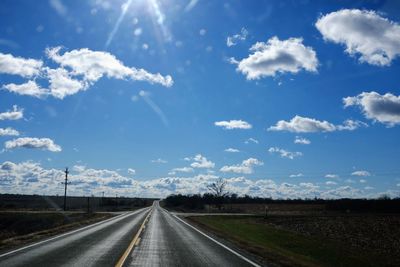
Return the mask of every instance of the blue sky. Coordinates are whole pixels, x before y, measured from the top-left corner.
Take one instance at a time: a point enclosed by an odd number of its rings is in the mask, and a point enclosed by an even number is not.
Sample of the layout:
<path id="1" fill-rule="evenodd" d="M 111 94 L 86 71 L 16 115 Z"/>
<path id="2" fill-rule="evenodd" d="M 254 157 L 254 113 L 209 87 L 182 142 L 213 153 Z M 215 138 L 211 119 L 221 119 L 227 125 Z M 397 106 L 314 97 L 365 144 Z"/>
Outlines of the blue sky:
<path id="1" fill-rule="evenodd" d="M 399 151 L 400 147 L 400 99 L 399 95 L 400 67 L 400 5 L 394 1 L 182 1 L 175 0 L 122 1 L 1 1 L 0 13 L 0 142 L 3 147 L 0 156 L 0 192 L 17 193 L 62 194 L 62 168 L 71 167 L 71 193 L 78 195 L 99 194 L 104 191 L 108 194 L 151 196 L 164 196 L 173 193 L 202 193 L 207 191 L 206 185 L 219 177 L 227 179 L 230 191 L 235 193 L 279 197 L 374 197 L 384 193 L 398 197 L 400 189 Z"/>

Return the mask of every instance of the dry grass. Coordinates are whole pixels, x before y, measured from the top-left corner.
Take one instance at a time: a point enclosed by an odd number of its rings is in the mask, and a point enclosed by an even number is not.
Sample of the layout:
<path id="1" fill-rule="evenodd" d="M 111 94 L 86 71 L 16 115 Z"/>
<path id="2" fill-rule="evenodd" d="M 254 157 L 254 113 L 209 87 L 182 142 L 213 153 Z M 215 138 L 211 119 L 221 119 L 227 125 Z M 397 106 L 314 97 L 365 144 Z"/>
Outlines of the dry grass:
<path id="1" fill-rule="evenodd" d="M 326 220 L 316 216 L 303 216 L 304 220 L 291 220 L 292 216 L 272 216 L 266 219 L 260 216 L 245 217 L 235 216 L 201 216 L 189 218 L 194 222 L 217 235 L 234 243 L 251 253 L 255 254 L 264 258 L 266 262 L 272 262 L 284 266 L 400 266 L 399 257 L 388 252 L 398 250 L 398 245 L 394 240 L 396 236 L 388 240 L 386 235 L 379 238 L 381 244 L 392 248 L 387 250 L 387 254 L 370 247 L 353 246 L 351 243 L 355 240 L 378 238 L 378 234 L 372 234 L 366 229 L 382 229 L 377 232 L 386 232 L 385 227 L 392 229 L 398 224 L 397 219 L 389 222 L 390 226 L 381 223 L 378 218 L 363 220 L 365 225 L 361 226 L 360 218 L 355 220 L 349 217 L 344 220 L 351 221 L 350 228 L 347 223 L 337 223 L 343 219 L 330 217 Z M 312 229 L 314 224 L 319 224 L 318 229 L 311 233 L 307 233 L 298 229 Z M 358 232 L 354 232 L 354 227 L 362 227 Z M 336 228 L 330 226 L 335 224 L 341 225 Z M 329 239 L 325 232 L 331 232 Z"/>
<path id="2" fill-rule="evenodd" d="M 41 212 L 0 212 L 0 251 L 6 250 L 26 244 L 41 240 L 45 238 L 69 231 L 70 230 L 102 220 L 112 217 L 114 215 L 107 213 L 95 213 L 89 214 L 85 213 Z"/>

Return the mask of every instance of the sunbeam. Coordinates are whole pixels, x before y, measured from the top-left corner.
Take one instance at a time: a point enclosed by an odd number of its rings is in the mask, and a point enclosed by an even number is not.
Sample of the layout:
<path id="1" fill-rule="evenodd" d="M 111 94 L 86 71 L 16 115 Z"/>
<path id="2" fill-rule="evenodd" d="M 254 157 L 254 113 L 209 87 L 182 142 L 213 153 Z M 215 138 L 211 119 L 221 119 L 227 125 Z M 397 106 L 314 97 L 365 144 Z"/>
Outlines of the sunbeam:
<path id="1" fill-rule="evenodd" d="M 108 47 L 112 41 L 116 32 L 118 31 L 119 27 L 125 16 L 127 11 L 129 8 L 132 2 L 132 0 L 127 0 L 121 7 L 122 10 L 120 15 L 112 31 L 111 31 L 105 44 L 105 48 L 109 48 Z"/>

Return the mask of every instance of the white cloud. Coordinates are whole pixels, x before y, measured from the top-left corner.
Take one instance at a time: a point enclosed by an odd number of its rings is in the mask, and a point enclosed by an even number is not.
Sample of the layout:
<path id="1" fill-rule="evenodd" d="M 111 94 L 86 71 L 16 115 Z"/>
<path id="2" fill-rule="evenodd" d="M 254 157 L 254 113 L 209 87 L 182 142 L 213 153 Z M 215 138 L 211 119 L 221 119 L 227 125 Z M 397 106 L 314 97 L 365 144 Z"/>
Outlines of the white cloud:
<path id="1" fill-rule="evenodd" d="M 355 171 L 350 174 L 353 176 L 365 176 L 363 177 L 367 176 L 371 176 L 371 175 L 368 171 L 362 170 L 358 171 Z"/>
<path id="2" fill-rule="evenodd" d="M 267 150 L 271 153 L 278 153 L 282 158 L 286 158 L 293 159 L 296 157 L 299 157 L 303 155 L 301 152 L 293 152 L 289 151 L 276 147 L 271 147 Z"/>
<path id="3" fill-rule="evenodd" d="M 252 125 L 245 121 L 241 120 L 231 120 L 229 121 L 219 121 L 214 123 L 215 126 L 222 127 L 225 129 L 251 129 L 252 127 Z"/>
<path id="4" fill-rule="evenodd" d="M 150 161 L 153 163 L 159 163 L 164 164 L 168 162 L 169 161 L 159 158 L 158 159 L 152 160 Z"/>
<path id="5" fill-rule="evenodd" d="M 351 179 L 346 179 L 345 182 L 347 183 L 351 183 L 351 184 L 355 183 L 355 181 Z"/>
<path id="6" fill-rule="evenodd" d="M 337 124 L 336 129 L 340 131 L 345 130 L 352 131 L 357 129 L 361 127 L 368 127 L 368 124 L 365 123 L 360 121 L 356 121 L 348 119 L 349 120 L 345 120 L 342 125 L 338 125 Z"/>
<path id="7" fill-rule="evenodd" d="M 215 163 L 211 161 L 207 160 L 208 159 L 200 154 L 197 154 L 193 159 L 194 163 L 193 161 L 190 166 L 194 168 L 213 168 L 215 167 Z"/>
<path id="8" fill-rule="evenodd" d="M 286 73 L 284 72 L 297 73 L 303 69 L 312 72 L 317 72 L 318 60 L 315 52 L 311 47 L 307 47 L 302 44 L 303 40 L 302 38 L 289 38 L 291 39 L 281 41 L 277 37 L 273 37 L 266 42 L 258 42 L 250 48 L 251 54 L 246 58 L 239 61 L 232 59 L 230 63 L 237 64 L 237 70 L 244 74 L 248 80 L 260 79 L 260 78 L 268 76 L 274 76 L 279 73 Z"/>
<path id="9" fill-rule="evenodd" d="M 200 29 L 199 33 L 202 37 L 203 36 L 207 33 L 206 29 Z"/>
<path id="10" fill-rule="evenodd" d="M 129 175 L 135 175 L 136 174 L 136 170 L 131 168 L 128 168 L 127 171 Z"/>
<path id="11" fill-rule="evenodd" d="M 228 148 L 224 150 L 225 152 L 236 153 L 240 152 L 240 150 L 233 148 Z"/>
<path id="12" fill-rule="evenodd" d="M 28 59 L 17 57 L 12 56 L 14 55 L 0 53 L 0 73 L 10 74 L 14 75 L 18 75 L 24 77 L 30 77 L 35 76 L 39 74 L 43 64 L 42 60 Z"/>
<path id="13" fill-rule="evenodd" d="M 180 168 L 174 168 L 167 174 L 170 175 L 175 175 L 177 172 L 188 173 L 194 172 L 194 169 L 190 167 L 184 167 Z"/>
<path id="14" fill-rule="evenodd" d="M 61 54 L 61 47 L 46 48 L 46 54 L 48 58 L 59 64 L 58 68 L 53 69 L 49 67 L 43 66 L 43 62 L 38 60 L 18 58 L 8 54 L 0 54 L 0 73 L 15 74 L 24 77 L 33 77 L 33 79 L 21 84 L 16 84 L 12 83 L 0 86 L 4 89 L 17 94 L 34 96 L 39 98 L 50 95 L 57 98 L 62 99 L 67 96 L 72 95 L 87 89 L 101 78 L 105 77 L 123 80 L 145 81 L 151 83 L 157 83 L 170 88 L 173 84 L 172 77 L 168 75 L 164 76 L 159 73 L 154 74 L 142 69 L 138 69 L 134 67 L 127 67 L 113 55 L 104 51 L 93 51 L 87 48 L 77 49 Z M 38 81 L 45 80 L 50 84 L 48 89 L 42 87 Z"/>
<path id="15" fill-rule="evenodd" d="M 327 181 L 325 184 L 329 186 L 333 185 L 337 185 L 337 183 L 332 181 Z"/>
<path id="16" fill-rule="evenodd" d="M 259 141 L 253 138 L 249 138 L 243 143 L 247 144 L 252 143 L 259 144 Z"/>
<path id="17" fill-rule="evenodd" d="M 297 173 L 299 174 L 291 174 L 289 177 L 291 178 L 296 178 L 305 176 L 301 173 Z"/>
<path id="18" fill-rule="evenodd" d="M 109 78 L 124 79 L 129 78 L 133 80 L 144 81 L 152 83 L 158 83 L 167 87 L 172 86 L 173 82 L 171 76 L 163 76 L 159 73 L 155 74 L 150 73 L 143 69 L 137 69 L 133 67 L 127 67 L 113 55 L 107 52 L 101 51 L 93 51 L 87 48 L 84 48 L 67 52 L 61 55 L 60 53 L 61 47 L 47 48 L 46 53 L 48 57 L 61 65 L 61 66 L 70 68 L 73 75 L 83 75 L 86 81 L 90 83 L 95 82 L 105 75 Z"/>
<path id="19" fill-rule="evenodd" d="M 187 173 L 195 171 L 193 170 L 195 169 L 188 167 L 183 167 L 181 168 L 176 168 L 172 169 L 172 171 L 179 172 L 183 172 Z"/>
<path id="20" fill-rule="evenodd" d="M 82 90 L 86 90 L 88 88 L 88 84 L 84 81 L 81 81 L 71 78 L 71 74 L 67 70 L 62 68 L 52 69 L 46 68 L 47 74 L 49 80 L 50 86 L 50 94 L 55 97 L 61 99 L 67 96 L 75 94 Z"/>
<path id="21" fill-rule="evenodd" d="M 327 174 L 326 173 L 325 178 L 334 179 L 336 179 L 340 177 L 336 174 Z"/>
<path id="22" fill-rule="evenodd" d="M 73 171 L 78 172 L 83 172 L 86 168 L 86 166 L 82 165 L 74 165 L 72 169 Z"/>
<path id="23" fill-rule="evenodd" d="M 298 132 L 302 132 L 306 133 L 311 132 L 330 132 L 336 129 L 335 125 L 326 121 L 320 121 L 312 118 L 302 117 L 297 115 L 290 120 L 291 121 L 286 121 L 282 120 L 278 121 L 275 126 L 272 126 L 267 130 L 272 131 L 281 131 Z"/>
<path id="24" fill-rule="evenodd" d="M 311 144 L 311 141 L 305 138 L 298 136 L 296 136 L 294 142 L 296 144 L 300 144 L 307 145 Z"/>
<path id="25" fill-rule="evenodd" d="M 229 47 L 234 46 L 236 45 L 238 41 L 242 41 L 246 40 L 248 33 L 248 31 L 244 28 L 242 28 L 240 33 L 232 36 L 228 36 L 226 41 L 226 45 Z"/>
<path id="26" fill-rule="evenodd" d="M 173 176 L 143 180 L 135 180 L 121 175 L 115 171 L 104 169 L 91 169 L 83 166 L 69 175 L 69 179 L 72 183 L 68 189 L 69 195 L 79 196 L 93 194 L 100 197 L 103 191 L 110 196 L 117 194 L 121 196 L 140 197 L 165 197 L 171 194 L 202 194 L 208 192 L 207 185 L 215 181 L 220 177 L 210 174 L 205 174 L 183 177 L 177 177 Z M 354 198 L 379 196 L 382 192 L 367 192 L 348 186 L 344 186 L 328 190 L 324 190 L 317 185 L 309 182 L 303 182 L 298 184 L 278 183 L 270 179 L 248 179 L 244 177 L 227 177 L 227 191 L 241 195 L 246 195 L 277 198 L 314 198 L 315 196 L 327 199 L 349 197 Z M 60 183 L 64 178 L 63 170 L 45 168 L 38 163 L 28 161 L 17 163 L 7 161 L 0 164 L 0 193 L 15 193 L 46 195 L 63 194 L 64 186 Z M 391 195 L 396 196 L 394 190 Z"/>
<path id="27" fill-rule="evenodd" d="M 361 183 L 365 183 L 368 182 L 364 179 L 360 179 L 359 182 Z"/>
<path id="28" fill-rule="evenodd" d="M 296 115 L 289 121 L 281 120 L 277 122 L 275 126 L 268 127 L 268 131 L 286 131 L 300 133 L 325 132 L 329 132 L 347 130 L 351 131 L 356 129 L 360 127 L 365 127 L 368 125 L 359 121 L 347 120 L 341 125 L 335 125 L 327 121 L 322 121 L 312 118 L 304 117 Z"/>
<path id="29" fill-rule="evenodd" d="M 7 112 L 0 113 L 0 120 L 18 120 L 23 118 L 23 108 L 18 108 L 18 106 L 17 105 L 13 105 L 13 109 L 11 110 L 5 111 Z"/>
<path id="30" fill-rule="evenodd" d="M 19 132 L 16 130 L 12 128 L 8 127 L 6 128 L 0 128 L 0 136 L 19 136 Z"/>
<path id="31" fill-rule="evenodd" d="M 254 172 L 253 167 L 256 166 L 262 166 L 264 163 L 261 161 L 255 158 L 250 158 L 245 160 L 240 164 L 228 166 L 224 166 L 219 170 L 222 172 L 232 172 L 237 173 L 250 174 Z"/>
<path id="32" fill-rule="evenodd" d="M 355 9 L 345 9 L 330 13 L 318 19 L 316 26 L 323 36 L 325 40 L 344 45 L 346 46 L 346 52 L 351 55 L 360 55 L 359 62 L 366 62 L 373 65 L 382 66 L 386 66 L 390 65 L 391 61 L 400 55 L 400 25 L 397 23 L 382 17 L 374 11 L 361 10 Z"/>
<path id="33" fill-rule="evenodd" d="M 49 94 L 49 90 L 40 88 L 40 86 L 34 81 L 30 80 L 30 81 L 20 84 L 16 84 L 12 83 L 4 85 L 3 86 L 2 88 L 9 91 L 10 92 L 22 95 L 35 96 L 33 97 L 41 98 L 48 95 Z"/>
<path id="34" fill-rule="evenodd" d="M 389 126 L 393 126 L 400 123 L 400 97 L 389 93 L 382 95 L 376 92 L 372 91 L 373 92 L 364 92 L 356 96 L 352 97 L 347 97 L 343 99 L 344 105 L 345 107 L 354 106 L 359 106 L 366 118 L 386 124 Z"/>
<path id="35" fill-rule="evenodd" d="M 59 152 L 62 150 L 60 146 L 54 143 L 54 141 L 48 138 L 40 138 L 22 137 L 24 138 L 19 138 L 5 142 L 5 148 L 8 150 L 19 148 L 37 149 L 46 150 L 53 152 Z"/>

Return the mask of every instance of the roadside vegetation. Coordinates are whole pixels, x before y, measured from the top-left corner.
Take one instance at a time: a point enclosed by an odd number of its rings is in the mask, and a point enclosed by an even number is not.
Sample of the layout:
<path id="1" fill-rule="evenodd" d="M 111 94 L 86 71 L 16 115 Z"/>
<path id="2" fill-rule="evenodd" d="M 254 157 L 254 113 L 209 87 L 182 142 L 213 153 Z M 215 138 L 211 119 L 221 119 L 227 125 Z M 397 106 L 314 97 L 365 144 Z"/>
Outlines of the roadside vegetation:
<path id="1" fill-rule="evenodd" d="M 226 183 L 221 180 L 209 187 L 210 193 L 194 195 L 171 195 L 164 199 L 162 204 L 168 209 L 179 212 L 194 224 L 218 236 L 235 244 L 240 248 L 263 259 L 267 264 L 274 263 L 278 266 L 380 266 L 400 266 L 400 198 L 392 199 L 386 196 L 375 199 L 277 199 L 246 196 L 240 196 L 226 192 L 225 187 Z M 193 215 L 193 213 L 204 213 L 200 215 Z M 235 216 L 229 215 L 236 212 Z M 184 215 L 185 211 L 190 214 Z"/>
<path id="2" fill-rule="evenodd" d="M 0 212 L 0 251 L 2 251 L 36 241 L 90 224 L 115 216 L 110 213 L 93 213 L 71 212 L 10 212 L 12 211 L 6 212 Z"/>
<path id="3" fill-rule="evenodd" d="M 383 219 L 378 217 L 374 217 L 367 220 L 359 217 L 353 218 L 345 217 L 330 219 L 307 216 L 297 221 L 290 217 L 265 218 L 264 216 L 196 216 L 188 218 L 191 222 L 211 232 L 224 239 L 231 241 L 241 248 L 262 258 L 267 262 L 272 262 L 282 266 L 400 266 L 399 243 L 400 231 L 398 227 L 400 220 L 400 216 Z M 295 228 L 308 228 L 314 230 L 307 233 Z M 376 239 L 373 245 L 363 241 Z M 314 229 L 311 225 L 319 225 L 318 230 Z M 382 249 L 375 249 L 381 245 Z M 353 232 L 357 227 L 358 231 Z"/>

